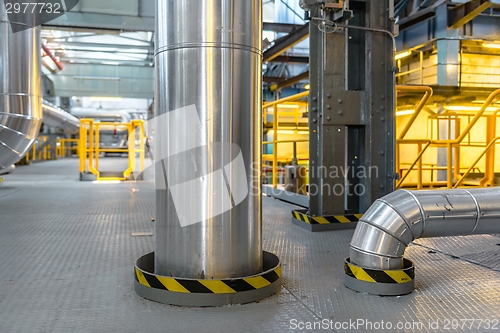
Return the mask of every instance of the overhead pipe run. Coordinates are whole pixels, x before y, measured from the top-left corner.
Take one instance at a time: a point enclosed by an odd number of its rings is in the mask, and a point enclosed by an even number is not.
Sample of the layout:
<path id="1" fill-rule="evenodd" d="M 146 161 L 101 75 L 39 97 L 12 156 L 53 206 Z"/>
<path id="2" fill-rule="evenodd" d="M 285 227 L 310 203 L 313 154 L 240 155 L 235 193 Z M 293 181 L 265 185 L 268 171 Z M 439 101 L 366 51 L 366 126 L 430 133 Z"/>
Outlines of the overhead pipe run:
<path id="1" fill-rule="evenodd" d="M 345 263 L 345 285 L 354 290 L 382 295 L 400 295 L 410 293 L 414 287 L 414 270 L 413 263 L 403 257 L 405 249 L 415 239 L 422 238 L 496 233 L 500 232 L 500 207 L 498 203 L 500 196 L 500 188 L 485 188 L 479 189 L 435 190 L 418 191 L 398 190 L 376 201 L 361 218 L 357 226 L 350 244 L 350 256 Z"/>
<path id="2" fill-rule="evenodd" d="M 46 55 L 55 63 L 59 70 L 63 70 L 64 68 L 63 64 L 57 59 L 48 47 L 44 44 L 42 44 L 42 48 Z"/>
<path id="3" fill-rule="evenodd" d="M 10 22 L 2 3 L 0 7 L 0 169 L 4 169 L 19 161 L 27 152 L 37 137 L 40 129 L 42 115 L 41 66 L 41 50 L 40 27 L 28 29 L 13 33 L 10 24 L 20 24 L 25 25 L 25 23 L 16 23 L 15 14 L 12 14 Z"/>
<path id="4" fill-rule="evenodd" d="M 155 117 L 152 121 L 154 137 L 156 196 L 155 251 L 137 260 L 135 289 L 140 296 L 163 303 L 188 306 L 218 306 L 256 301 L 278 292 L 281 283 L 279 258 L 262 250 L 261 164 L 262 118 L 261 89 L 262 79 L 262 0 L 167 1 L 156 0 L 157 17 L 155 61 L 156 79 Z"/>
<path id="5" fill-rule="evenodd" d="M 80 128 L 80 121 L 75 117 L 69 113 L 61 109 L 47 101 L 44 100 L 42 106 L 43 112 L 43 116 L 42 120 L 45 125 L 48 126 L 62 129 L 66 132 L 71 134 L 75 134 L 79 132 Z"/>

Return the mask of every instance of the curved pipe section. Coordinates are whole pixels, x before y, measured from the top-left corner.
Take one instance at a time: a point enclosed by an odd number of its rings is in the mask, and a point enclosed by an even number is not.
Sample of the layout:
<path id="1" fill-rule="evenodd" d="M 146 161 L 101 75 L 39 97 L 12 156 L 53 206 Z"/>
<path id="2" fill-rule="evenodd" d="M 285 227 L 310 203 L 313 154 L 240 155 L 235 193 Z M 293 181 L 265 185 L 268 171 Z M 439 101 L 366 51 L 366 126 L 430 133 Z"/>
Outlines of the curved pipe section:
<path id="1" fill-rule="evenodd" d="M 414 191 L 398 190 L 376 201 L 363 216 L 357 226 L 350 244 L 350 259 L 353 264 L 361 267 L 379 270 L 390 270 L 403 268 L 403 257 L 406 247 L 414 240 L 419 238 L 463 235 L 496 233 L 500 232 L 500 207 L 498 203 L 500 196 L 500 188 L 483 188 L 481 189 L 469 189 Z"/>
<path id="2" fill-rule="evenodd" d="M 5 169 L 20 160 L 26 153 L 38 135 L 41 123 L 42 111 L 41 72 L 40 74 L 41 52 L 40 27 L 25 30 L 13 33 L 4 6 L 0 4 L 0 169 Z M 16 24 L 14 17 L 11 24 Z"/>

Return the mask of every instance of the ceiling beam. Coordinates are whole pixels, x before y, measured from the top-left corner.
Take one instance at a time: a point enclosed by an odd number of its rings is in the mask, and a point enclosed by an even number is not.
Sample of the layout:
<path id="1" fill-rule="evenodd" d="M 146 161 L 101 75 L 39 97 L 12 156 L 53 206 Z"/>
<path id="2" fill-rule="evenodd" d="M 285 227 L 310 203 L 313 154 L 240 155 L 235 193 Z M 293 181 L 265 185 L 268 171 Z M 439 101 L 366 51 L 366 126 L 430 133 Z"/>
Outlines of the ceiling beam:
<path id="1" fill-rule="evenodd" d="M 275 41 L 275 44 L 270 48 L 264 52 L 263 59 L 264 62 L 267 62 L 271 61 L 299 43 L 305 40 L 309 35 L 309 24 L 306 24 L 295 30 L 286 36 Z"/>
<path id="2" fill-rule="evenodd" d="M 456 6 L 449 11 L 448 24 L 451 29 L 457 29 L 461 27 L 472 20 L 487 9 L 493 7 L 500 7 L 500 1 L 490 0 L 473 0 L 466 3 Z"/>
<path id="3" fill-rule="evenodd" d="M 100 29 L 126 31 L 154 31 L 155 27 L 155 18 L 152 16 L 132 16 L 112 14 L 95 13 L 80 11 L 71 11 L 43 25 L 49 27 L 57 27 L 93 29 Z M 280 33 L 290 33 L 300 28 L 303 25 L 281 23 L 263 22 L 263 31 L 272 31 Z"/>
<path id="4" fill-rule="evenodd" d="M 288 87 L 298 83 L 304 80 L 309 79 L 309 71 L 308 71 L 288 79 L 282 82 L 280 82 L 271 86 L 269 90 L 274 91 Z"/>

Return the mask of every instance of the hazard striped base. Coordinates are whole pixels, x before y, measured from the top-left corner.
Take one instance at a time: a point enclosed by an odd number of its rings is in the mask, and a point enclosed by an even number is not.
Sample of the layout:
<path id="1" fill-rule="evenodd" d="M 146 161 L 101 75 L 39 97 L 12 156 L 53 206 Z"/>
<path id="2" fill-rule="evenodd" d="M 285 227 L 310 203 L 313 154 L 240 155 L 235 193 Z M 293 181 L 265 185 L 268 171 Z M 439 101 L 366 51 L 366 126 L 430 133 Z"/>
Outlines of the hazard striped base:
<path id="1" fill-rule="evenodd" d="M 357 266 L 351 263 L 350 258 L 346 258 L 344 265 L 345 277 L 344 284 L 349 288 L 361 292 L 366 292 L 371 294 L 389 296 L 404 295 L 412 292 L 414 288 L 414 276 L 415 269 L 412 262 L 408 259 L 404 259 L 404 266 L 402 269 L 394 270 L 379 270 L 369 269 Z"/>
<path id="2" fill-rule="evenodd" d="M 311 231 L 323 231 L 330 230 L 351 229 L 355 228 L 356 224 L 361 218 L 363 214 L 340 215 L 336 216 L 311 216 L 307 214 L 308 210 L 296 210 L 292 212 L 292 218 L 294 223 Z"/>
<path id="3" fill-rule="evenodd" d="M 154 253 L 150 253 L 137 260 L 135 267 L 135 290 L 142 297 L 162 303 L 185 306 L 221 306 L 229 304 L 239 304 L 253 302 L 268 297 L 281 289 L 281 265 L 278 258 L 273 254 L 263 251 L 264 272 L 254 276 L 231 279 L 210 280 L 202 279 L 191 279 L 159 276 L 154 273 Z"/>

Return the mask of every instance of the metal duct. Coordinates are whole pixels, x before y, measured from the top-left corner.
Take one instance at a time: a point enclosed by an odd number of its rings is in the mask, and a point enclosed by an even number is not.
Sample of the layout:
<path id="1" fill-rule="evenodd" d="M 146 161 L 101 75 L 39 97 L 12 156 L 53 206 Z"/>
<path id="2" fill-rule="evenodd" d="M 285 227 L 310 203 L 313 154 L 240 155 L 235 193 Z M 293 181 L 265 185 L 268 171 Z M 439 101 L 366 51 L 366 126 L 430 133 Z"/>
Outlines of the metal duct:
<path id="1" fill-rule="evenodd" d="M 41 52 L 40 27 L 24 30 L 16 33 L 12 32 L 3 3 L 0 7 L 0 169 L 8 167 L 20 160 L 26 153 L 38 135 L 41 123 L 42 113 L 41 72 L 40 74 Z M 16 22 L 15 17 L 11 17 L 11 22 Z"/>
<path id="2" fill-rule="evenodd" d="M 367 211 L 358 224 L 351 241 L 350 256 L 351 263 L 361 267 L 382 270 L 403 269 L 403 254 L 409 243 L 418 238 L 496 233 L 500 232 L 500 207 L 498 203 L 500 196 L 500 188 L 486 188 L 482 189 L 469 189 L 417 191 L 398 190 L 376 201 Z"/>
<path id="3" fill-rule="evenodd" d="M 100 122 L 118 123 L 115 125 L 100 125 L 101 142 L 105 145 L 111 147 L 112 145 L 113 138 L 119 137 L 123 137 L 120 143 L 114 142 L 120 147 L 125 145 L 128 134 L 128 126 L 118 124 L 121 123 L 130 123 L 133 117 L 126 111 L 110 111 L 95 109 L 75 108 L 71 110 L 71 114 L 76 117 L 81 119 L 84 118 L 90 118 Z"/>
<path id="4" fill-rule="evenodd" d="M 78 118 L 88 118 L 97 119 L 103 122 L 121 122 L 126 123 L 131 121 L 132 117 L 128 112 L 124 111 L 109 111 L 96 109 L 78 108 L 74 108 L 70 111 L 72 115 Z"/>
<path id="5" fill-rule="evenodd" d="M 80 121 L 75 117 L 67 112 L 48 102 L 44 100 L 42 108 L 43 108 L 43 123 L 48 126 L 62 129 L 68 133 L 78 133 L 80 128 Z"/>
<path id="6" fill-rule="evenodd" d="M 203 1 L 195 0 L 173 1 L 157 0 L 156 44 L 155 59 L 156 81 L 155 116 L 161 116 L 184 107 L 195 106 L 197 111 L 193 123 L 188 123 L 188 111 L 178 120 L 186 126 L 181 128 L 165 127 L 157 129 L 155 135 L 156 145 L 172 147 L 174 151 L 182 151 L 187 142 L 196 136 L 209 145 L 178 154 L 165 165 L 156 164 L 156 183 L 166 183 L 199 184 L 198 190 L 187 190 L 173 197 L 172 186 L 156 191 L 155 273 L 165 276 L 212 279 L 247 276 L 262 272 L 260 169 L 261 153 L 261 88 L 262 54 L 261 50 L 262 4 L 261 0 L 217 0 Z M 237 170 L 230 167 L 224 179 L 215 177 L 229 161 L 236 161 L 240 152 L 247 176 L 243 178 L 250 192 L 240 204 L 235 195 L 238 186 L 234 178 Z M 181 227 L 178 212 L 183 208 L 173 202 L 182 202 L 201 218 L 201 222 Z M 208 158 L 210 164 L 202 172 L 215 171 L 204 175 L 190 162 Z M 229 211 L 218 202 L 228 191 L 232 195 Z M 240 148 L 222 152 L 224 145 Z M 220 193 L 220 197 L 214 197 L 214 193 Z"/>

